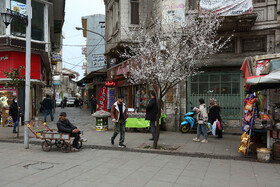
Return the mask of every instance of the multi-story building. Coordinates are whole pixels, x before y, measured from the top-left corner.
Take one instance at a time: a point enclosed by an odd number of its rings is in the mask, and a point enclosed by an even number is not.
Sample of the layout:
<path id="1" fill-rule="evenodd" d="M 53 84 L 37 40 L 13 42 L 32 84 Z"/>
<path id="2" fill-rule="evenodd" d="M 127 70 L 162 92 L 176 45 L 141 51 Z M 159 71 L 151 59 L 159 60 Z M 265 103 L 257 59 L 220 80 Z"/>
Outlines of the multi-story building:
<path id="1" fill-rule="evenodd" d="M 106 71 L 106 63 L 104 54 L 105 52 L 105 28 L 104 24 L 105 20 L 105 15 L 101 14 L 96 14 L 82 17 L 82 23 L 83 35 L 86 39 L 86 46 L 84 52 L 86 58 L 85 71 L 85 77 L 81 80 L 79 82 L 82 89 L 83 94 L 82 95 L 84 101 L 89 100 L 92 94 L 98 98 L 101 87 L 105 85 Z M 103 73 L 102 70 L 100 70 L 103 69 Z"/>
<path id="2" fill-rule="evenodd" d="M 36 115 L 39 111 L 41 101 L 43 96 L 43 87 L 52 85 L 52 71 L 51 60 L 52 54 L 61 51 L 61 46 L 60 44 L 61 40 L 62 28 L 64 21 L 65 0 L 31 0 L 32 9 L 31 32 L 31 93 L 30 106 L 31 116 Z M 0 25 L 0 59 L 1 63 L 0 70 L 0 76 L 1 88 L 0 92 L 1 96 L 6 95 L 11 99 L 16 96 L 16 90 L 10 87 L 8 92 L 4 85 L 8 81 L 4 74 L 5 71 L 10 71 L 11 68 L 16 68 L 20 66 L 25 66 L 25 52 L 26 42 L 25 38 L 26 28 L 26 24 L 16 17 L 14 17 L 12 23 L 6 28 L 1 18 Z M 2 0 L 0 3 L 0 12 L 5 12 L 7 8 L 25 15 L 26 9 L 26 0 Z M 19 89 L 19 102 L 23 110 L 24 108 L 24 89 Z"/>
<path id="3" fill-rule="evenodd" d="M 280 21 L 279 23 L 280 2 L 275 0 L 255 0 L 252 5 L 253 11 L 246 14 L 240 15 L 225 16 L 218 34 L 227 37 L 232 35 L 231 39 L 227 46 L 220 53 L 213 56 L 209 59 L 209 65 L 201 68 L 204 72 L 181 83 L 167 94 L 165 98 L 165 112 L 167 115 L 167 130 L 178 130 L 179 124 L 182 119 L 184 114 L 189 111 L 191 106 L 198 106 L 198 98 L 204 98 L 208 106 L 211 96 L 217 99 L 221 107 L 221 115 L 227 127 L 235 127 L 240 128 L 241 124 L 243 107 L 243 100 L 245 95 L 244 84 L 240 68 L 246 56 L 251 56 L 270 53 L 276 53 L 280 51 L 279 44 L 280 40 L 279 29 Z M 123 47 L 122 43 L 126 41 L 126 35 L 124 29 L 128 30 L 139 26 L 143 23 L 150 26 L 147 20 L 156 14 L 169 13 L 174 13 L 172 6 L 162 6 L 162 2 L 166 3 L 167 1 L 132 0 L 128 1 L 124 0 L 104 0 L 106 8 L 106 55 L 107 61 L 112 61 L 117 62 L 115 66 L 108 69 L 108 79 L 114 81 L 116 85 L 116 94 L 120 94 L 124 95 L 128 106 L 144 112 L 148 97 L 148 92 L 152 89 L 147 85 L 129 85 L 123 75 L 127 72 L 126 63 L 129 63 L 124 59 L 120 58 L 119 53 Z M 195 14 L 198 13 L 199 1 L 195 0 L 183 0 L 175 2 L 183 6 L 177 6 L 181 8 L 180 12 L 191 13 Z M 173 1 L 169 0 L 172 5 Z"/>

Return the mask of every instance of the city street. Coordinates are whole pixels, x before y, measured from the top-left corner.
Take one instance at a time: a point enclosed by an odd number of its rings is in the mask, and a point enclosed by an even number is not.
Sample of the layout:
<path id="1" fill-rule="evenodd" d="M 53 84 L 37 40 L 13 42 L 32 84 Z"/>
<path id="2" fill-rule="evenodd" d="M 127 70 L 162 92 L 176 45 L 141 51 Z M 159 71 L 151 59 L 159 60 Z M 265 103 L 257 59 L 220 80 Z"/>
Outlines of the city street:
<path id="1" fill-rule="evenodd" d="M 172 154 L 188 156 L 195 156 L 211 158 L 216 158 L 245 160 L 249 160 L 240 153 L 238 153 L 238 146 L 240 143 L 240 136 L 228 134 L 225 134 L 223 139 L 217 139 L 211 135 L 209 137 L 209 143 L 205 144 L 198 142 L 193 142 L 192 140 L 196 135 L 191 133 L 183 134 L 179 132 L 161 131 L 159 141 L 159 145 L 166 147 L 177 148 L 172 150 L 155 151 L 162 154 Z M 113 125 L 110 118 L 108 119 L 109 125 L 109 131 L 97 132 L 95 129 L 95 118 L 90 115 L 90 109 L 82 109 L 71 107 L 69 107 L 62 109 L 60 107 L 56 109 L 54 121 L 50 123 L 50 115 L 47 119 L 47 124 L 52 128 L 57 128 L 56 125 L 60 112 L 65 111 L 69 120 L 80 129 L 84 131 L 84 136 L 88 141 L 84 144 L 84 148 L 114 149 L 118 149 L 118 144 L 119 136 L 117 136 L 114 147 L 110 143 L 110 138 L 113 132 Z M 136 151 L 153 152 L 156 150 L 146 149 L 142 147 L 151 146 L 153 142 L 148 139 L 151 138 L 151 134 L 146 132 L 131 132 L 132 130 L 128 128 L 125 138 L 126 149 L 130 151 Z M 15 134 L 11 134 L 13 128 L 7 127 L 0 128 L 0 140 L 9 141 L 16 141 Z M 41 144 L 42 140 L 34 138 L 33 134 L 29 131 L 30 137 L 30 142 L 33 142 Z M 23 128 L 21 125 L 20 136 L 23 137 Z M 37 119 L 43 120 L 42 113 Z M 30 144 L 30 149 L 33 149 L 33 144 Z"/>
<path id="2" fill-rule="evenodd" d="M 154 187 L 158 186 L 163 187 L 168 186 L 172 187 L 199 186 L 206 186 L 253 187 L 278 187 L 280 180 L 280 164 L 267 164 L 255 162 L 201 158 L 143 153 L 107 150 L 85 149 L 79 152 L 74 152 L 66 154 L 56 150 L 49 152 L 43 152 L 40 145 L 32 145 L 32 149 L 23 149 L 22 144 L 10 143 L 0 143 L 0 186 L 14 187 L 37 186 L 43 187 L 56 186 L 116 186 L 120 187 L 129 186 L 149 186 Z"/>

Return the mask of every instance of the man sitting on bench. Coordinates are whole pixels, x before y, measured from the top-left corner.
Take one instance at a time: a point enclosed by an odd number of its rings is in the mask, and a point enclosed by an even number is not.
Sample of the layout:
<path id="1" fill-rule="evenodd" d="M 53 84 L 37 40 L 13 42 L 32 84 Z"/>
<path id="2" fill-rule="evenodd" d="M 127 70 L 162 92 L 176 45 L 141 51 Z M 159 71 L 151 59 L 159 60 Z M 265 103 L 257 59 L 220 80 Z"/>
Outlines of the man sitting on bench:
<path id="1" fill-rule="evenodd" d="M 80 137 L 81 132 L 80 131 L 77 127 L 71 124 L 71 122 L 65 117 L 67 116 L 65 112 L 61 112 L 60 115 L 60 117 L 57 123 L 58 132 L 61 133 L 70 133 L 70 137 L 75 137 L 74 141 L 73 142 L 73 146 L 72 151 L 76 152 L 79 151 L 79 142 L 80 140 L 85 142 L 87 140 L 85 139 Z"/>

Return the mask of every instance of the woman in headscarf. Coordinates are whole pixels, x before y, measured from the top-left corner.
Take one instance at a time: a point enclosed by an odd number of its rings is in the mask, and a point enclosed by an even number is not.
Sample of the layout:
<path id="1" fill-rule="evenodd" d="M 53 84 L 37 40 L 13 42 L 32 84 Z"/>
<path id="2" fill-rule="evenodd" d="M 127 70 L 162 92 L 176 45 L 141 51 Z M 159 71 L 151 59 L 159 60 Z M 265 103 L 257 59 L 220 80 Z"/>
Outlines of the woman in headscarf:
<path id="1" fill-rule="evenodd" d="M 218 104 L 217 100 L 213 98 L 211 98 L 210 101 L 210 103 L 208 117 L 208 122 L 212 124 L 213 126 L 213 124 L 217 119 L 220 123 L 221 126 L 221 122 L 220 111 L 221 109 L 219 105 Z M 222 138 L 222 126 L 220 130 L 217 126 L 216 130 L 217 138 Z"/>

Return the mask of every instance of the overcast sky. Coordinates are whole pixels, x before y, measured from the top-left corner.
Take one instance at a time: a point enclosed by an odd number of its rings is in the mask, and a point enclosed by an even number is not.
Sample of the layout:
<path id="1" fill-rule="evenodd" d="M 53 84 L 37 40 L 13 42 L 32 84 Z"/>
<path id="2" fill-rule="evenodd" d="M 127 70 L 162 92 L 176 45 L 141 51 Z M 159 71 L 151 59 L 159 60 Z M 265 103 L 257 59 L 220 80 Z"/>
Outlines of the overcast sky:
<path id="1" fill-rule="evenodd" d="M 63 30 L 65 38 L 63 41 L 63 53 L 62 57 L 63 63 L 63 67 L 74 70 L 80 74 L 79 80 L 83 77 L 84 71 L 81 66 L 85 61 L 85 57 L 82 53 L 82 46 L 76 46 L 79 45 L 86 45 L 86 38 L 84 38 L 82 31 L 75 30 L 75 27 L 82 27 L 81 17 L 96 14 L 105 14 L 104 0 L 66 0 L 65 11 L 65 20 Z"/>

